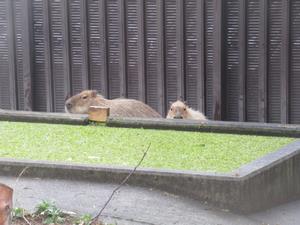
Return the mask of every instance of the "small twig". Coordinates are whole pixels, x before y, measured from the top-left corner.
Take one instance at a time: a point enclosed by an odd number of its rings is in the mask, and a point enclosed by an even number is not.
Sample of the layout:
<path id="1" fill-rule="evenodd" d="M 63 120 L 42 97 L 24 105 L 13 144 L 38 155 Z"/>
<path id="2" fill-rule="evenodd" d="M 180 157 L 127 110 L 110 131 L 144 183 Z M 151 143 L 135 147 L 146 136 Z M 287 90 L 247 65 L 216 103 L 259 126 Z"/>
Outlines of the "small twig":
<path id="1" fill-rule="evenodd" d="M 16 188 L 17 187 L 17 183 L 18 183 L 20 179 L 27 170 L 28 169 L 31 167 L 27 166 L 24 168 L 23 169 L 19 174 L 16 180 L 15 181 L 14 187 Z M 19 203 L 17 198 L 16 197 L 14 201 L 17 205 Z M 24 220 L 26 221 L 26 217 Z"/>
<path id="2" fill-rule="evenodd" d="M 125 178 L 113 191 L 108 199 L 102 208 L 99 212 L 93 219 L 91 225 L 96 224 L 96 223 L 99 219 L 99 218 L 104 210 L 112 199 L 115 194 L 128 180 L 135 172 L 139 166 L 140 166 L 147 154 L 149 149 L 150 149 L 151 143 L 150 143 L 147 148 L 142 157 L 138 163 L 134 168 Z"/>
<path id="3" fill-rule="evenodd" d="M 17 178 L 15 182 L 15 184 L 18 183 L 19 180 L 26 171 L 28 168 L 29 170 L 29 166 L 26 166 L 20 173 Z"/>
<path id="4" fill-rule="evenodd" d="M 23 213 L 23 216 L 22 216 L 24 220 L 28 225 L 32 225 L 27 219 Z"/>

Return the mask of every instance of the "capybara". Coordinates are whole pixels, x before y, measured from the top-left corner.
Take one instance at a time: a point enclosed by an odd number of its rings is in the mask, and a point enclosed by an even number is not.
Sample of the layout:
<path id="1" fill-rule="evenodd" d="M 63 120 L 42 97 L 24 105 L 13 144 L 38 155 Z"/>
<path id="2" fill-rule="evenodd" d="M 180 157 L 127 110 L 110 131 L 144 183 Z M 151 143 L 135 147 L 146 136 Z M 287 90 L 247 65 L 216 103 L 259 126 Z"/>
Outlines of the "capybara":
<path id="1" fill-rule="evenodd" d="M 201 120 L 207 120 L 205 116 L 200 112 L 188 107 L 187 104 L 179 100 L 175 101 L 177 102 L 172 103 L 168 112 L 167 117 L 169 119 L 184 119 Z"/>
<path id="2" fill-rule="evenodd" d="M 65 111 L 69 113 L 87 114 L 90 106 L 95 106 L 106 107 L 110 108 L 110 115 L 114 117 L 128 117 L 149 118 L 161 118 L 161 115 L 149 106 L 140 101 L 132 99 L 125 99 L 120 98 L 111 100 L 107 99 L 100 95 L 99 95 L 97 91 L 93 90 L 85 90 L 80 93 L 69 98 L 65 103 Z"/>

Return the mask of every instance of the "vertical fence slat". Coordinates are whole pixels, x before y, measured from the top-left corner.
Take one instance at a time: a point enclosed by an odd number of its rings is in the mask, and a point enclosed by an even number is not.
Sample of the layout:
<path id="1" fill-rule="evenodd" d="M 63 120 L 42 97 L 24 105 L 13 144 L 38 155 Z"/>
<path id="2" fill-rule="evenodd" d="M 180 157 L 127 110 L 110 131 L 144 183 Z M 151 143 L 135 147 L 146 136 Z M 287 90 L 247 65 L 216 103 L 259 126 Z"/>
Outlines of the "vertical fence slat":
<path id="1" fill-rule="evenodd" d="M 24 110 L 24 76 L 23 69 L 27 60 L 30 60 L 30 56 L 26 56 L 26 57 L 23 56 L 24 52 L 24 48 L 28 47 L 29 49 L 28 42 L 26 46 L 23 42 L 24 37 L 26 31 L 23 28 L 24 24 L 26 27 L 26 21 L 24 17 L 23 19 L 23 14 L 25 13 L 26 9 L 26 7 L 24 11 L 24 6 L 25 5 L 21 4 L 27 1 L 15 0 L 16 1 L 11 1 L 13 6 L 13 8 L 14 26 L 12 23 L 11 29 L 14 27 L 14 40 L 15 44 L 13 47 L 15 50 L 16 74 L 14 78 L 15 79 L 16 87 L 17 105 L 17 109 L 22 110 Z M 27 32 L 29 31 L 27 27 Z"/>
<path id="2" fill-rule="evenodd" d="M 6 108 L 15 109 L 17 108 L 16 93 L 16 73 L 15 52 L 15 47 L 14 38 L 13 38 L 15 34 L 14 31 L 14 26 L 13 5 L 14 2 L 8 0 L 7 3 L 7 27 L 8 25 L 7 30 L 8 37 L 7 35 L 8 41 L 7 39 L 8 45 L 8 67 L 9 65 L 8 72 L 8 79 L 6 82 L 2 83 L 2 85 L 6 85 L 6 88 L 2 87 L 6 93 L 2 92 L 1 93 L 1 97 L 6 97 L 8 101 L 9 99 L 9 103 Z"/>
<path id="3" fill-rule="evenodd" d="M 106 29 L 105 22 L 106 24 L 105 13 L 105 0 L 88 0 L 88 4 L 87 8 L 88 12 L 88 39 L 89 47 L 88 45 L 89 53 L 89 63 L 90 83 L 90 87 L 97 90 L 104 96 L 108 97 L 108 89 L 106 57 L 107 52 L 106 47 L 105 29 Z"/>
<path id="4" fill-rule="evenodd" d="M 288 55 L 289 49 L 289 1 L 285 0 L 283 1 L 282 2 L 282 25 L 281 46 L 281 53 L 280 66 L 281 82 L 280 80 L 281 86 L 280 88 L 281 92 L 281 123 L 288 123 L 289 118 L 288 117 L 288 103 L 289 105 L 288 96 L 288 91 L 289 69 L 289 53 Z"/>
<path id="5" fill-rule="evenodd" d="M 56 1 L 52 0 L 50 2 L 50 18 L 51 22 L 50 26 L 51 40 L 52 73 L 53 79 L 53 91 L 54 111 L 64 111 L 64 100 L 67 94 L 71 92 L 70 83 L 70 78 L 69 45 L 69 38 L 67 4 L 67 0 Z"/>
<path id="6" fill-rule="evenodd" d="M 213 51 L 214 45 L 213 41 L 214 17 L 214 13 L 213 0 L 207 0 L 204 2 L 205 10 L 205 77 L 206 75 L 205 84 L 205 107 L 206 113 L 205 113 L 209 119 L 213 119 L 213 70 L 214 64 Z"/>
<path id="7" fill-rule="evenodd" d="M 53 107 L 51 85 L 51 56 L 49 34 L 49 26 L 48 1 L 43 1 L 33 0 L 32 2 L 33 33 L 33 76 L 32 80 L 33 94 L 33 110 L 38 111 L 52 111 Z"/>
<path id="8" fill-rule="evenodd" d="M 239 100 L 238 104 L 239 118 L 238 120 L 243 122 L 246 118 L 245 119 L 246 110 L 245 112 L 246 100 L 246 95 L 245 97 L 246 92 L 245 88 L 246 74 L 246 26 L 247 28 L 246 19 L 246 0 L 240 0 L 239 9 L 239 39 L 239 69 L 238 73 L 240 77 L 239 78 Z"/>
<path id="9" fill-rule="evenodd" d="M 266 54 L 267 50 L 266 37 L 266 33 L 265 31 L 267 27 L 266 24 L 267 10 L 267 0 L 248 0 L 247 3 L 247 32 L 246 30 L 247 38 L 247 55 L 246 74 L 247 72 L 246 81 L 246 117 L 247 121 L 252 122 L 264 122 L 266 119 L 266 76 L 267 72 L 266 67 Z"/>
<path id="10" fill-rule="evenodd" d="M 143 1 L 137 0 L 126 0 L 126 39 L 127 77 L 128 98 L 132 98 L 142 100 L 140 101 L 145 101 L 145 80 L 144 57 L 144 42 L 143 25 L 144 21 L 143 16 Z"/>
<path id="11" fill-rule="evenodd" d="M 17 105 L 17 109 L 22 110 L 32 110 L 32 89 L 31 85 L 32 81 L 31 77 L 32 75 L 32 67 L 31 56 L 32 58 L 31 49 L 32 45 L 31 34 L 32 27 L 31 26 L 31 0 L 16 0 L 11 2 L 15 3 L 14 4 L 14 9 L 15 27 L 14 31 L 15 35 L 15 44 L 16 66 L 16 75 L 13 79 L 13 81 L 16 85 Z"/>
<path id="12" fill-rule="evenodd" d="M 223 67 L 222 60 L 222 42 L 223 38 L 222 31 L 222 16 L 223 12 L 222 7 L 222 1 L 214 0 L 213 0 L 214 8 L 214 32 L 213 41 L 214 47 L 213 52 L 214 62 L 215 64 L 213 68 L 213 86 L 214 84 L 213 93 L 213 119 L 217 120 L 221 120 L 222 114 L 221 108 L 222 108 L 221 92 L 223 91 L 221 90 L 222 72 Z"/>
<path id="13" fill-rule="evenodd" d="M 224 108 L 226 113 L 225 118 L 226 120 L 239 121 L 244 121 L 245 117 L 245 64 L 245 53 L 246 55 L 245 46 L 245 33 L 246 29 L 245 18 L 245 0 L 234 1 L 236 0 L 228 0 L 224 2 L 226 2 L 225 9 L 226 13 L 224 17 L 226 25 L 225 26 L 225 32 L 224 36 L 225 42 L 225 49 L 226 53 L 225 58 L 224 78 L 225 86 L 225 101 Z"/>
<path id="14" fill-rule="evenodd" d="M 222 1 L 214 0 L 206 0 L 205 3 L 205 45 L 206 71 L 205 69 L 206 77 L 206 114 L 209 119 L 213 119 L 220 120 L 222 115 L 221 112 L 221 89 L 222 61 L 222 23 Z"/>
<path id="15" fill-rule="evenodd" d="M 225 88 L 223 92 L 225 94 L 223 98 L 225 100 L 225 104 L 223 104 L 224 112 L 224 116 L 225 120 L 229 120 L 238 121 L 239 113 L 239 109 L 238 105 L 239 101 L 239 79 L 240 77 L 238 73 L 239 71 L 239 63 L 238 65 L 239 57 L 239 42 L 238 38 L 239 32 L 239 5 L 240 1 L 226 0 L 224 5 L 225 9 L 224 20 L 225 31 L 224 38 L 224 47 L 225 51 L 224 58 L 224 74 L 223 72 L 224 80 L 223 78 Z"/>
<path id="16" fill-rule="evenodd" d="M 214 0 L 207 0 L 205 3 L 205 8 L 206 12 L 205 19 L 205 29 L 206 35 L 205 39 L 206 49 L 205 47 L 206 55 L 206 112 L 207 116 L 211 119 L 220 120 L 222 115 L 221 112 L 221 92 L 222 58 L 222 20 L 222 1 Z"/>
<path id="17" fill-rule="evenodd" d="M 25 62 L 24 61 L 28 60 L 28 55 L 25 60 L 23 56 L 24 48 L 24 47 L 26 48 L 27 47 L 23 45 L 24 33 L 27 32 L 23 30 L 23 25 L 24 27 L 23 20 L 24 20 L 23 15 L 26 10 L 26 7 L 24 11 L 23 11 L 24 5 L 21 3 L 25 1 L 15 0 L 16 1 L 11 1 L 12 3 L 13 16 L 14 20 L 14 24 L 11 28 L 15 29 L 14 30 L 14 40 L 13 38 L 14 43 L 13 48 L 15 52 L 15 64 L 16 62 L 15 75 L 14 80 L 11 81 L 14 82 L 16 86 L 16 91 L 15 89 L 17 100 L 17 109 L 24 110 L 24 95 L 23 66 Z"/>
<path id="18" fill-rule="evenodd" d="M 182 0 L 164 0 L 165 6 L 165 21 L 164 25 L 165 29 L 165 53 L 166 89 L 166 98 L 167 102 L 174 101 L 181 98 L 185 99 L 184 90 L 184 72 L 183 55 L 184 51 L 183 40 L 183 4 Z"/>
<path id="19" fill-rule="evenodd" d="M 258 121 L 259 115 L 258 117 L 259 105 L 259 78 L 260 76 L 259 71 L 260 67 L 259 65 L 261 60 L 260 55 L 260 49 L 261 37 L 262 33 L 260 31 L 262 20 L 260 12 L 261 12 L 260 2 L 264 2 L 260 0 L 249 0 L 247 4 L 247 62 L 246 93 L 247 102 L 246 106 L 247 110 L 246 111 L 246 115 L 247 121 L 253 122 Z"/>
<path id="20" fill-rule="evenodd" d="M 205 87 L 204 80 L 204 0 L 185 0 L 184 3 L 184 8 L 185 34 L 184 38 L 185 42 L 185 69 L 186 99 L 189 106 L 199 110 L 202 112 L 205 112 L 204 103 L 205 98 L 204 93 Z"/>
<path id="21" fill-rule="evenodd" d="M 163 38 L 163 0 L 146 0 L 145 3 L 145 42 L 145 61 L 146 83 L 146 102 L 164 116 L 165 112 L 165 104 L 164 85 L 165 87 L 164 78 L 164 62 L 163 51 L 164 47 Z"/>
<path id="22" fill-rule="evenodd" d="M 287 113 L 288 105 L 287 93 L 288 83 L 288 53 L 287 55 L 288 47 L 288 30 L 289 32 L 288 23 L 289 7 L 287 1 L 275 0 L 271 0 L 269 3 L 269 10 L 268 49 L 268 66 L 269 64 L 268 73 L 268 112 L 269 122 L 287 123 L 288 119 L 288 111 Z"/>
<path id="23" fill-rule="evenodd" d="M 300 103 L 299 99 L 300 93 L 300 40 L 300 1 L 296 0 L 292 0 L 290 10 L 291 10 L 290 15 L 290 35 L 291 33 L 290 40 L 291 40 L 290 47 L 290 75 L 289 92 L 290 114 L 289 112 L 290 118 L 290 123 L 300 123 Z"/>
<path id="24" fill-rule="evenodd" d="M 281 104 L 282 99 L 281 92 L 281 68 L 282 62 L 281 64 L 282 44 L 282 34 L 283 36 L 282 29 L 283 23 L 282 19 L 283 17 L 282 0 L 270 0 L 268 7 L 268 122 L 272 122 L 279 123 L 281 122 L 282 111 Z"/>
<path id="25" fill-rule="evenodd" d="M 88 52 L 87 45 L 87 28 L 86 21 L 87 23 L 86 6 L 86 0 L 74 0 L 68 1 L 69 9 L 69 22 L 70 40 L 70 44 L 71 70 L 72 94 L 80 92 L 84 89 L 88 89 L 88 63 L 87 50 Z"/>
<path id="26" fill-rule="evenodd" d="M 32 8 L 31 5 L 32 1 L 30 0 L 25 0 L 27 1 L 22 1 L 23 9 L 23 28 L 22 32 L 23 40 L 23 61 L 24 59 L 23 68 L 23 81 L 24 105 L 24 110 L 26 110 L 31 111 L 33 107 L 32 102 L 32 49 L 32 23 L 31 12 Z"/>
<path id="27" fill-rule="evenodd" d="M 109 89 L 109 97 L 112 98 L 122 97 L 126 97 L 126 66 L 125 55 L 124 24 L 124 0 L 109 0 L 106 5 L 107 17 L 107 36 L 108 46 L 107 44 L 108 50 L 108 67 Z"/>
<path id="28" fill-rule="evenodd" d="M 259 71 L 258 77 L 259 75 L 258 82 L 258 95 L 259 93 L 258 99 L 259 103 L 258 108 L 258 121 L 261 122 L 266 122 L 267 120 L 267 51 L 267 13 L 268 1 L 266 0 L 262 0 L 264 1 L 259 1 L 260 11 L 259 16 L 260 20 L 259 29 L 259 46 L 258 44 L 259 50 Z"/>

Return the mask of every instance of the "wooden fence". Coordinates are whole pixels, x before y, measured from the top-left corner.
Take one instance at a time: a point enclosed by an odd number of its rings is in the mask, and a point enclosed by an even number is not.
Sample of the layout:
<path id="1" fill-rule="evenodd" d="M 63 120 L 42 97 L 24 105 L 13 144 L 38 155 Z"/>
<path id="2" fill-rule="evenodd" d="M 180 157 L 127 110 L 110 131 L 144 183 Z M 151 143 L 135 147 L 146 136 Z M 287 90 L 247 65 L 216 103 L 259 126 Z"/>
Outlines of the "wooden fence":
<path id="1" fill-rule="evenodd" d="M 65 95 L 72 94 L 88 88 L 96 89 L 109 98 L 124 97 L 141 99 L 165 115 L 169 102 L 181 98 L 185 99 L 191 106 L 205 112 L 208 117 L 212 119 L 289 123 L 300 123 L 300 0 L 295 0 L 0 0 L 0 107 L 4 108 L 43 111 L 63 111 Z"/>

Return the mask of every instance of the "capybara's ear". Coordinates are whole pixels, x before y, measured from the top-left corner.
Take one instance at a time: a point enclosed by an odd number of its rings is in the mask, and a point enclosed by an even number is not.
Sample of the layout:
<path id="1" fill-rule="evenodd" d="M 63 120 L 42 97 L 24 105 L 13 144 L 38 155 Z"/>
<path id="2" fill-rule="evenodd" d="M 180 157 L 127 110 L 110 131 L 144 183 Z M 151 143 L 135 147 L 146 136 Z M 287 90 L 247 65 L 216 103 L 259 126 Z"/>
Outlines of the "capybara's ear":
<path id="1" fill-rule="evenodd" d="M 98 93 L 98 91 L 96 90 L 92 90 L 91 92 L 91 96 L 94 97 L 96 97 Z"/>
<path id="2" fill-rule="evenodd" d="M 69 99 L 71 96 L 70 92 L 69 91 L 65 97 L 65 101 Z"/>
<path id="3" fill-rule="evenodd" d="M 170 106 L 174 103 L 172 101 L 169 101 L 169 106 Z"/>

